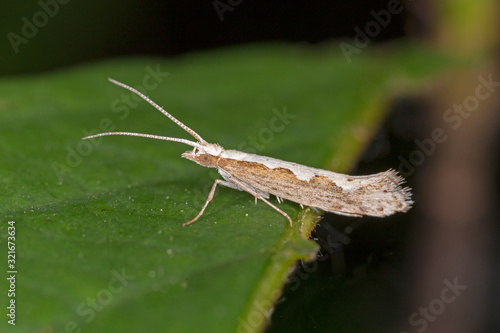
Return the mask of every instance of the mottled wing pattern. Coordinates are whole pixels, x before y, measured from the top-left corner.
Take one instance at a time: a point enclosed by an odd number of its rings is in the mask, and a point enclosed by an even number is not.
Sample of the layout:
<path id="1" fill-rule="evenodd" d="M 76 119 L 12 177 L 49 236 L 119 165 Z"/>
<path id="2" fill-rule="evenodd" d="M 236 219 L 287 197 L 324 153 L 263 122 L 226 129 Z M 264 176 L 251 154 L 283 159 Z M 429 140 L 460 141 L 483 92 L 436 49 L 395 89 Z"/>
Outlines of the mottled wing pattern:
<path id="1" fill-rule="evenodd" d="M 296 176 L 300 171 L 282 167 L 270 168 L 261 163 L 236 160 L 222 157 L 218 162 L 218 167 L 252 187 L 266 193 L 305 205 L 322 209 L 330 212 L 347 215 L 367 215 L 380 217 L 390 215 L 396 212 L 405 212 L 411 208 L 412 201 L 410 189 L 400 187 L 403 179 L 393 170 L 366 176 L 350 176 L 304 166 L 300 165 L 300 168 L 305 168 L 309 174 L 319 173 L 306 180 Z"/>

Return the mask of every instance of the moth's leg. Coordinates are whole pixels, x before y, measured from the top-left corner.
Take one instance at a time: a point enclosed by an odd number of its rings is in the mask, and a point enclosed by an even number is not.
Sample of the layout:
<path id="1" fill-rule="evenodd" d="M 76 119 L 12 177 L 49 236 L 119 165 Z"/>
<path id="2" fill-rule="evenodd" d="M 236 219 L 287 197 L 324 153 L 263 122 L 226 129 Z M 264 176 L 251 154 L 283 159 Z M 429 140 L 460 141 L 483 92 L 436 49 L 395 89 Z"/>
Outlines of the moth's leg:
<path id="1" fill-rule="evenodd" d="M 237 185 L 239 187 L 243 189 L 247 192 L 251 194 L 257 199 L 259 199 L 263 201 L 280 213 L 284 216 L 289 220 L 291 226 L 293 227 L 292 221 L 288 214 L 287 214 L 283 211 L 271 203 L 267 200 L 260 194 L 256 192 L 255 191 L 255 190 L 239 180 L 233 177 L 230 177 L 229 180 L 233 183 Z"/>
<path id="2" fill-rule="evenodd" d="M 218 184 L 226 186 L 235 189 L 242 190 L 239 186 L 230 182 L 220 179 L 216 179 L 210 191 L 206 202 L 201 210 L 195 218 L 187 222 L 183 223 L 183 226 L 185 226 L 195 222 L 203 213 L 209 203 L 213 198 L 216 187 Z"/>

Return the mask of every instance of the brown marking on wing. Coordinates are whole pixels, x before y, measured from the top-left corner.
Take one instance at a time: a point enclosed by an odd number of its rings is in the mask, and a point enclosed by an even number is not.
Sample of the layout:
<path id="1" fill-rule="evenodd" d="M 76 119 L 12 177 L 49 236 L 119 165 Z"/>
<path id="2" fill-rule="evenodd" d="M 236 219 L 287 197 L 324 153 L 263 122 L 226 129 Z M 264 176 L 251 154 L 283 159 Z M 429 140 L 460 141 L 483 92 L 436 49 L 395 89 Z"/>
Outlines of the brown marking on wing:
<path id="1" fill-rule="evenodd" d="M 226 158 L 220 158 L 217 166 L 247 184 L 263 192 L 305 205 L 315 207 L 332 212 L 363 215 L 382 216 L 390 215 L 397 211 L 407 211 L 411 206 L 411 194 L 408 188 L 404 189 L 399 186 L 403 179 L 393 170 L 369 176 L 345 176 L 350 187 L 342 187 L 329 177 L 317 175 L 312 177 L 309 181 L 300 179 L 290 170 L 286 168 L 269 168 L 261 163 L 235 160 Z"/>

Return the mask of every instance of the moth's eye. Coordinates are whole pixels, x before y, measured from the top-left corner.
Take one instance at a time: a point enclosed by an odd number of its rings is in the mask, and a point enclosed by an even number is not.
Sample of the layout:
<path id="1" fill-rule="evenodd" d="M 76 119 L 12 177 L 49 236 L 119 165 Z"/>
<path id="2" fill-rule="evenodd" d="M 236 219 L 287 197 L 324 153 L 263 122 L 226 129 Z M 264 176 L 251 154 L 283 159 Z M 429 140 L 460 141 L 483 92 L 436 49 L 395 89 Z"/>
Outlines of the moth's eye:
<path id="1" fill-rule="evenodd" d="M 207 165 L 211 163 L 212 159 L 210 155 L 204 154 L 202 155 L 200 155 L 199 160 L 200 163 L 205 164 Z"/>

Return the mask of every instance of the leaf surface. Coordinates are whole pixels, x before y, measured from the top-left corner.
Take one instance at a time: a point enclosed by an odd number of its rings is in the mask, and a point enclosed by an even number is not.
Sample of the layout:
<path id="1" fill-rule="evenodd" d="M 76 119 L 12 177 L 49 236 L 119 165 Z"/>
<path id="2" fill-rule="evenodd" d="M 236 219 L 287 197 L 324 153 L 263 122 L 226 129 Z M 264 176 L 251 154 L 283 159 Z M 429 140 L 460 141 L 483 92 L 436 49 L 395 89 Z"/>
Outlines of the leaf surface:
<path id="1" fill-rule="evenodd" d="M 210 332 L 261 331 L 291 268 L 298 259 L 314 258 L 317 248 L 314 242 L 307 239 L 319 214 L 289 201 L 278 205 L 295 220 L 293 229 L 284 217 L 262 202 L 255 204 L 251 194 L 220 187 L 204 214 L 194 225 L 181 226 L 198 213 L 217 174 L 214 169 L 206 169 L 179 157 L 189 147 L 176 143 L 128 137 L 107 137 L 84 142 L 80 137 L 110 130 L 138 132 L 192 139 L 181 129 L 146 103 L 135 99 L 129 92 L 107 82 L 109 76 L 141 90 L 208 141 L 220 144 L 228 149 L 236 149 L 342 172 L 352 165 L 382 118 L 392 95 L 416 86 L 433 73 L 449 65 L 447 59 L 405 46 L 391 53 L 386 49 L 364 51 L 349 65 L 337 46 L 314 51 L 290 46 L 254 45 L 186 56 L 172 60 L 145 58 L 111 60 L 43 75 L 0 79 L 0 182 L 1 186 L 0 231 L 2 243 L 7 239 L 7 221 L 16 221 L 16 300 L 17 328 L 21 331 L 72 331 L 113 332 L 117 331 Z M 5 278 L 1 290 L 9 290 Z"/>

